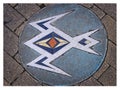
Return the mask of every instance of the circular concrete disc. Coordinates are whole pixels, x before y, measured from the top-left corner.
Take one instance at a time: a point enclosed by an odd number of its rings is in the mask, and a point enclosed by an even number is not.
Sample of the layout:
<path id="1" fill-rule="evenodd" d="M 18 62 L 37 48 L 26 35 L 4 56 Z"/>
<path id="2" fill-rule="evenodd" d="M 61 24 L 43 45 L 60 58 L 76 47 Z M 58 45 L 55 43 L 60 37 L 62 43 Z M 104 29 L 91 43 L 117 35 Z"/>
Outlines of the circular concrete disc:
<path id="1" fill-rule="evenodd" d="M 30 18 L 23 31 L 20 37 L 19 49 L 22 62 L 23 65 L 28 72 L 35 78 L 40 82 L 43 82 L 49 85 L 74 85 L 74 84 L 82 81 L 88 78 L 96 72 L 99 68 L 103 62 L 105 57 L 107 46 L 107 36 L 104 27 L 99 19 L 93 12 L 86 8 L 80 5 L 72 4 L 58 4 L 56 5 L 51 5 L 45 8 L 34 15 Z"/>

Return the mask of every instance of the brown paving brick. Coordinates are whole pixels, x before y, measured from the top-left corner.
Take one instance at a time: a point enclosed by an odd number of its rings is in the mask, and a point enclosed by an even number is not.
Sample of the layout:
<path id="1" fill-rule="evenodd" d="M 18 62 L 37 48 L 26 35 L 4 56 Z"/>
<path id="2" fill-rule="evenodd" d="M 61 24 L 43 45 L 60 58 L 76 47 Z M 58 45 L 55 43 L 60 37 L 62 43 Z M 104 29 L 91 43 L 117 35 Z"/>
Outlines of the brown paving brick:
<path id="1" fill-rule="evenodd" d="M 98 80 L 104 85 L 107 86 L 112 86 L 116 85 L 116 70 L 114 68 L 110 67 L 110 68 L 106 70 Z"/>
<path id="2" fill-rule="evenodd" d="M 80 4 L 88 8 L 92 7 L 94 5 L 91 3 L 87 4 L 86 2 L 86 4 L 84 3 L 82 4 Z"/>
<path id="3" fill-rule="evenodd" d="M 27 22 L 24 22 L 20 27 L 16 29 L 15 33 L 19 36 L 24 29 L 25 26 Z"/>
<path id="4" fill-rule="evenodd" d="M 16 59 L 18 63 L 21 63 L 19 54 L 17 53 L 14 58 Z"/>
<path id="5" fill-rule="evenodd" d="M 14 7 L 18 4 L 14 3 L 9 4 L 13 7 Z"/>
<path id="6" fill-rule="evenodd" d="M 11 85 L 16 86 L 34 86 L 38 85 L 38 82 L 34 79 L 26 72 L 25 72 Z"/>
<path id="7" fill-rule="evenodd" d="M 11 57 L 5 52 L 4 53 L 4 78 L 10 83 L 16 78 L 18 77 L 21 72 L 23 72 L 23 68 Z"/>
<path id="8" fill-rule="evenodd" d="M 34 4 L 20 4 L 18 5 L 14 8 L 18 10 L 17 11 L 21 13 L 22 15 L 28 19 L 30 16 L 37 12 L 40 8 L 40 7 Z"/>
<path id="9" fill-rule="evenodd" d="M 106 14 L 101 10 L 95 6 L 94 5 L 91 9 L 100 19 Z"/>
<path id="10" fill-rule="evenodd" d="M 109 15 L 113 17 L 115 20 L 116 18 L 116 4 L 96 4 L 97 6 L 103 10 Z"/>
<path id="11" fill-rule="evenodd" d="M 8 4 L 4 4 L 4 22 L 10 29 L 14 31 L 25 19 L 15 10 L 9 5 Z"/>
<path id="12" fill-rule="evenodd" d="M 40 84 L 43 86 L 51 86 L 45 83 Z"/>
<path id="13" fill-rule="evenodd" d="M 54 3 L 45 3 L 45 6 L 54 5 Z"/>
<path id="14" fill-rule="evenodd" d="M 45 7 L 47 4 L 38 4 L 41 9 Z"/>
<path id="15" fill-rule="evenodd" d="M 84 81 L 79 85 L 81 86 L 101 86 L 101 85 L 97 80 L 92 77 Z"/>
<path id="16" fill-rule="evenodd" d="M 103 24 L 104 24 L 108 34 L 108 38 L 114 42 L 115 44 L 116 42 L 116 24 L 115 20 L 110 17 L 111 16 L 106 15 L 102 20 Z"/>
<path id="17" fill-rule="evenodd" d="M 8 29 L 9 28 L 4 27 L 4 50 L 12 56 L 17 52 L 18 48 L 18 37 L 12 32 Z"/>
<path id="18" fill-rule="evenodd" d="M 94 78 L 98 79 L 100 76 L 109 66 L 105 61 L 100 68 L 93 76 Z"/>
<path id="19" fill-rule="evenodd" d="M 10 85 L 4 78 L 4 82 L 3 85 L 5 86 L 9 86 Z"/>
<path id="20" fill-rule="evenodd" d="M 116 68 L 116 47 L 113 43 L 109 41 L 108 44 L 108 48 L 107 55 L 105 59 L 106 62 L 115 68 Z"/>

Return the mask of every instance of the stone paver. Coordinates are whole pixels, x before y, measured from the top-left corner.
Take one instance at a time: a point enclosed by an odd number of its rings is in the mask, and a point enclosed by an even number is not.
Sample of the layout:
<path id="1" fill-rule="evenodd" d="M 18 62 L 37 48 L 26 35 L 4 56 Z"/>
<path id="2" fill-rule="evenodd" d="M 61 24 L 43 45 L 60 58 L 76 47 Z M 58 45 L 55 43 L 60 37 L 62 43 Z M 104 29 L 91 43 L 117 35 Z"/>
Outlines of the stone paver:
<path id="1" fill-rule="evenodd" d="M 17 53 L 14 58 L 18 61 L 17 62 L 21 64 L 20 57 L 18 53 Z"/>
<path id="2" fill-rule="evenodd" d="M 115 44 L 116 42 L 116 24 L 115 20 L 110 17 L 110 16 L 107 15 L 103 17 L 105 18 L 102 19 L 102 21 L 105 26 L 108 36 L 108 38 L 114 42 Z"/>
<path id="3" fill-rule="evenodd" d="M 13 7 L 14 7 L 18 4 L 14 3 L 9 4 Z"/>
<path id="4" fill-rule="evenodd" d="M 106 14 L 101 10 L 95 6 L 94 5 L 91 9 L 100 19 Z"/>
<path id="5" fill-rule="evenodd" d="M 35 86 L 39 83 L 34 79 L 26 72 L 25 72 L 11 85 L 16 86 Z"/>
<path id="6" fill-rule="evenodd" d="M 79 85 L 81 86 L 101 86 L 101 85 L 97 80 L 92 77 L 84 81 Z"/>
<path id="7" fill-rule="evenodd" d="M 103 10 L 109 15 L 113 17 L 115 20 L 116 18 L 116 4 L 96 4 L 97 6 Z"/>
<path id="8" fill-rule="evenodd" d="M 34 4 L 20 4 L 18 5 L 14 8 L 18 10 L 17 11 L 21 13 L 22 15 L 28 19 L 30 16 L 37 12 L 40 8 L 40 7 Z"/>
<path id="9" fill-rule="evenodd" d="M 50 86 L 50 85 L 43 83 L 42 82 L 42 86 Z"/>
<path id="10" fill-rule="evenodd" d="M 9 86 L 9 84 L 4 78 L 4 82 L 3 85 L 5 86 Z"/>
<path id="11" fill-rule="evenodd" d="M 4 50 L 10 54 L 12 56 L 17 52 L 18 48 L 18 37 L 12 32 L 8 29 L 9 28 L 4 27 Z"/>
<path id="12" fill-rule="evenodd" d="M 90 8 L 94 5 L 91 3 L 87 4 L 83 3 L 84 4 L 80 4 L 88 8 Z"/>
<path id="13" fill-rule="evenodd" d="M 11 57 L 5 52 L 4 53 L 4 78 L 10 83 L 14 80 L 19 76 L 19 74 L 23 72 L 23 68 Z"/>
<path id="14" fill-rule="evenodd" d="M 109 44 L 107 54 L 105 60 L 106 62 L 115 68 L 116 68 L 116 47 L 113 43 L 109 41 L 108 44 Z"/>
<path id="15" fill-rule="evenodd" d="M 41 9 L 50 4 L 38 4 L 36 5 L 40 5 L 39 6 Z"/>
<path id="16" fill-rule="evenodd" d="M 25 19 L 15 10 L 9 5 L 8 4 L 4 4 L 4 22 L 10 29 L 14 31 Z"/>
<path id="17" fill-rule="evenodd" d="M 98 80 L 104 85 L 107 86 L 112 86 L 116 85 L 116 70 L 113 68 L 111 67 L 107 69 L 107 72 L 106 70 Z"/>
<path id="18" fill-rule="evenodd" d="M 19 37 L 24 28 L 27 22 L 24 22 L 21 26 L 16 29 L 15 33 L 16 33 Z"/>
<path id="19" fill-rule="evenodd" d="M 106 70 L 109 66 L 105 61 L 100 68 L 93 76 L 94 78 L 98 79 L 103 72 L 106 71 Z"/>

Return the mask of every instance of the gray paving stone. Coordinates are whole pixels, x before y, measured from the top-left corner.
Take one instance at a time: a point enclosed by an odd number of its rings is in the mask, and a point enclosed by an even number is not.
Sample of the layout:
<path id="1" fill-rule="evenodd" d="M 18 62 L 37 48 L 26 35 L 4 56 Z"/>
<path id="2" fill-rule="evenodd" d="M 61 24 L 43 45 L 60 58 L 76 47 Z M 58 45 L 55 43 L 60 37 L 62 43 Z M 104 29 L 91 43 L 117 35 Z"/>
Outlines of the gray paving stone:
<path id="1" fill-rule="evenodd" d="M 105 61 L 100 68 L 93 76 L 93 77 L 97 79 L 101 76 L 99 75 L 103 75 L 102 74 L 109 66 Z"/>
<path id="2" fill-rule="evenodd" d="M 18 53 L 17 53 L 14 58 L 18 61 L 17 62 L 21 64 L 20 57 Z"/>
<path id="3" fill-rule="evenodd" d="M 109 15 L 113 17 L 115 20 L 116 18 L 116 4 L 96 4 L 97 6 L 103 10 Z"/>
<path id="4" fill-rule="evenodd" d="M 80 4 L 88 8 L 90 8 L 94 5 L 91 3 L 85 3 L 87 4 L 84 3 Z"/>
<path id="5" fill-rule="evenodd" d="M 51 86 L 45 83 L 40 84 L 43 86 Z"/>
<path id="6" fill-rule="evenodd" d="M 41 9 L 45 7 L 47 4 L 38 4 Z"/>
<path id="7" fill-rule="evenodd" d="M 18 37 L 12 32 L 8 29 L 9 28 L 4 27 L 4 50 L 12 56 L 17 52 L 18 48 Z"/>
<path id="8" fill-rule="evenodd" d="M 55 5 L 53 3 L 49 4 L 51 3 L 45 3 L 45 6 Z"/>
<path id="9" fill-rule="evenodd" d="M 115 86 L 116 84 L 116 70 L 114 68 L 110 67 L 110 68 L 106 70 L 98 80 L 104 85 L 107 86 Z"/>
<path id="10" fill-rule="evenodd" d="M 91 9 L 100 19 L 106 14 L 101 10 L 95 6 L 94 5 Z"/>
<path id="11" fill-rule="evenodd" d="M 4 82 L 3 85 L 5 86 L 9 86 L 10 85 L 4 78 Z"/>
<path id="12" fill-rule="evenodd" d="M 103 24 L 104 24 L 108 34 L 108 38 L 111 40 L 115 43 L 116 43 L 116 24 L 115 20 L 110 17 L 110 16 L 107 15 L 103 17 L 105 18 L 102 19 Z"/>
<path id="13" fill-rule="evenodd" d="M 20 4 L 18 5 L 14 8 L 18 10 L 17 11 L 21 13 L 22 15 L 28 19 L 30 16 L 37 12 L 40 8 L 40 7 L 34 4 Z"/>
<path id="14" fill-rule="evenodd" d="M 9 4 L 13 7 L 14 7 L 18 4 L 14 3 Z"/>
<path id="15" fill-rule="evenodd" d="M 26 72 L 25 72 L 11 85 L 16 86 L 34 86 L 38 85 L 38 82 L 34 79 Z"/>
<path id="16" fill-rule="evenodd" d="M 4 4 L 4 22 L 10 29 L 14 31 L 25 19 L 15 10 L 9 5 L 8 4 Z"/>
<path id="17" fill-rule="evenodd" d="M 25 26 L 27 22 L 24 22 L 20 27 L 16 29 L 15 33 L 19 36 L 24 29 Z"/>
<path id="18" fill-rule="evenodd" d="M 101 86 L 101 85 L 97 80 L 92 77 L 84 81 L 79 85 L 81 86 Z"/>
<path id="19" fill-rule="evenodd" d="M 4 78 L 10 83 L 18 77 L 21 72 L 23 72 L 23 68 L 11 57 L 5 52 L 4 53 Z"/>
<path id="20" fill-rule="evenodd" d="M 106 62 L 115 68 L 116 68 L 116 47 L 113 43 L 109 41 L 108 44 L 108 49 L 107 54 L 105 60 Z"/>

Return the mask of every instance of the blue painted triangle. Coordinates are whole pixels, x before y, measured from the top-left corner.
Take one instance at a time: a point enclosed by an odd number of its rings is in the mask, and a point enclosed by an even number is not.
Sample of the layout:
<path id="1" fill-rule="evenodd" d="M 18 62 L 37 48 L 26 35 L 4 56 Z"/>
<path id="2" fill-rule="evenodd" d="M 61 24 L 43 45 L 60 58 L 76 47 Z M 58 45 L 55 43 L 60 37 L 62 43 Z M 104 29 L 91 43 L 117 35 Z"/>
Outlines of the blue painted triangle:
<path id="1" fill-rule="evenodd" d="M 43 63 L 47 58 L 48 57 L 45 57 L 43 58 L 37 62 L 35 63 L 46 67 L 52 68 L 51 67 Z"/>
<path id="2" fill-rule="evenodd" d="M 44 25 L 44 24 L 48 22 L 54 18 L 44 21 L 37 23 L 39 26 L 46 30 L 49 28 Z"/>

